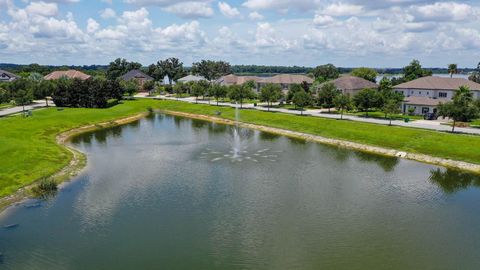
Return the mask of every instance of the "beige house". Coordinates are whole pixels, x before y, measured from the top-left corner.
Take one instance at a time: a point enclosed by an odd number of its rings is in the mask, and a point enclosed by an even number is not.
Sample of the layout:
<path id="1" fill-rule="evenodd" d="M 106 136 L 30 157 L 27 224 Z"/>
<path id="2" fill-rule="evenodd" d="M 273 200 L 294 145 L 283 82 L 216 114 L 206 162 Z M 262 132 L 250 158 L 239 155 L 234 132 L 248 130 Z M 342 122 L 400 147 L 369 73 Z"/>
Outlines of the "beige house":
<path id="1" fill-rule="evenodd" d="M 453 78 L 429 76 L 428 77 L 424 77 L 398 85 L 394 87 L 395 91 L 401 93 L 406 97 L 402 105 L 402 109 L 404 113 L 408 113 L 411 107 L 415 115 L 424 115 L 428 113 L 432 113 L 436 114 L 438 112 L 437 107 L 439 103 L 451 101 L 455 93 L 461 86 L 467 86 L 473 92 L 475 100 L 476 99 L 480 98 L 480 84 L 474 82 L 463 78 Z"/>
<path id="2" fill-rule="evenodd" d="M 264 86 L 271 83 L 280 85 L 283 91 L 287 92 L 292 84 L 300 84 L 305 82 L 309 84 L 309 85 L 313 84 L 313 79 L 304 75 L 290 74 L 283 74 L 277 75 L 270 77 L 248 76 L 239 76 L 231 74 L 222 77 L 216 81 L 222 85 L 230 86 L 231 85 L 240 85 L 245 83 L 249 81 L 254 81 L 256 84 L 256 91 L 258 91 Z"/>
<path id="3" fill-rule="evenodd" d="M 320 87 L 325 84 L 328 83 L 333 83 L 338 90 L 339 90 L 344 94 L 346 94 L 352 96 L 356 95 L 361 90 L 369 88 L 370 89 L 378 89 L 379 85 L 370 81 L 358 77 L 347 75 L 346 76 L 342 76 L 332 81 L 327 82 L 320 85 Z"/>
<path id="4" fill-rule="evenodd" d="M 49 74 L 44 77 L 45 80 L 57 80 L 61 78 L 75 79 L 86 80 L 90 78 L 91 76 L 84 73 L 80 71 L 74 70 L 70 70 L 66 71 L 55 71 Z"/>

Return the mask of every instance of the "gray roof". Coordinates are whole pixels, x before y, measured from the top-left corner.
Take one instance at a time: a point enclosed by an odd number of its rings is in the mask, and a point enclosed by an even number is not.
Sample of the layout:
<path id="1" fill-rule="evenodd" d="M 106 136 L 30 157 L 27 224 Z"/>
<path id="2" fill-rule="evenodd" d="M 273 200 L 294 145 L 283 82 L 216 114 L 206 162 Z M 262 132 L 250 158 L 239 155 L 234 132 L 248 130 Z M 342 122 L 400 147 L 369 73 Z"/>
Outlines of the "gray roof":
<path id="1" fill-rule="evenodd" d="M 202 76 L 189 75 L 187 76 L 186 76 L 182 78 L 178 79 L 178 82 L 182 82 L 184 83 L 193 81 L 194 82 L 202 81 L 203 80 L 207 80 Z"/>
<path id="2" fill-rule="evenodd" d="M 134 79 L 155 80 L 154 79 L 154 78 L 146 74 L 139 70 L 132 70 L 121 76 L 122 81 L 123 80 L 128 81 Z"/>
<path id="3" fill-rule="evenodd" d="M 380 86 L 377 84 L 359 77 L 352 76 L 348 75 L 344 76 L 342 76 L 332 81 L 327 82 L 320 85 L 322 85 L 328 83 L 333 83 L 336 87 L 337 89 L 344 90 L 362 90 L 368 88 L 372 89 L 376 89 Z"/>
<path id="4" fill-rule="evenodd" d="M 394 87 L 396 89 L 414 89 L 437 90 L 458 90 L 462 86 L 468 86 L 472 90 L 480 90 L 480 84 L 474 82 L 463 78 L 453 78 L 443 77 L 430 76 L 426 77 L 423 77 L 415 80 L 400 84 Z"/>
<path id="5" fill-rule="evenodd" d="M 19 76 L 12 73 L 4 70 L 0 70 L 0 81 L 11 81 L 15 80 L 19 78 Z"/>
<path id="6" fill-rule="evenodd" d="M 449 100 L 441 99 L 434 99 L 429 97 L 411 96 L 406 98 L 405 98 L 404 102 L 405 104 L 416 105 L 436 106 L 443 102 L 447 102 Z"/>

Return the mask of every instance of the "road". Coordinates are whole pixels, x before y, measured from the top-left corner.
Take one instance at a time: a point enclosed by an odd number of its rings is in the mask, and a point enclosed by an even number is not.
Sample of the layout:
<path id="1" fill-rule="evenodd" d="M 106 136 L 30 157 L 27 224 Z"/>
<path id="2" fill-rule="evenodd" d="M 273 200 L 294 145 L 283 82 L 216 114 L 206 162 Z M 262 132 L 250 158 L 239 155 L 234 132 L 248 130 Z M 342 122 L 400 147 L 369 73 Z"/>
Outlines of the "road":
<path id="1" fill-rule="evenodd" d="M 6 116 L 8 115 L 20 113 L 23 111 L 23 107 L 21 106 L 17 106 L 15 107 L 14 107 L 6 109 L 0 109 L 0 117 Z M 46 103 L 45 100 L 35 100 L 32 104 L 28 105 L 25 106 L 25 110 L 32 110 L 46 107 Z M 55 106 L 55 104 L 51 101 L 48 102 L 49 106 Z"/>
<path id="2" fill-rule="evenodd" d="M 393 120 L 391 125 L 405 127 L 416 128 L 439 131 L 451 131 L 451 126 L 443 125 L 437 121 L 431 121 L 421 120 L 406 122 L 399 120 Z M 389 124 L 388 120 L 373 118 L 367 118 L 350 115 L 344 115 L 343 118 L 351 121 L 371 123 L 385 125 Z M 318 109 L 312 110 L 307 109 L 303 113 L 305 115 L 324 118 L 335 119 L 339 119 L 341 118 L 340 114 L 332 114 L 324 113 L 327 111 Z M 456 132 L 476 135 L 480 135 L 480 129 L 472 128 L 462 128 L 458 127 L 454 129 Z M 197 101 L 192 97 L 175 99 L 175 97 L 161 96 L 160 96 L 154 98 L 158 98 L 172 100 L 176 100 L 191 103 L 197 103 Z M 281 112 L 283 113 L 300 115 L 301 112 L 297 110 L 292 110 L 281 108 L 270 108 L 270 111 L 275 112 Z M 268 108 L 261 106 L 255 106 L 252 104 L 243 104 L 243 108 L 248 109 L 254 109 L 263 111 L 267 111 Z M 236 107 L 236 104 L 226 103 L 219 102 L 219 105 L 225 106 Z M 216 102 L 209 103 L 208 101 L 198 100 L 199 104 L 216 104 Z M 140 96 L 138 97 L 147 98 L 144 96 Z"/>

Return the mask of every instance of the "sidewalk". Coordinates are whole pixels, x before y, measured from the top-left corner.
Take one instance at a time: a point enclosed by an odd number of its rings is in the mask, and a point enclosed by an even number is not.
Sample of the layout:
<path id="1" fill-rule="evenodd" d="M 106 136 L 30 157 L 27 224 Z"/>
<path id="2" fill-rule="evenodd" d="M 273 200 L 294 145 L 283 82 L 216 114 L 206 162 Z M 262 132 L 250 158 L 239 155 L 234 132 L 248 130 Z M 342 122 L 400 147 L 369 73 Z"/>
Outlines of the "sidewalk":
<path id="1" fill-rule="evenodd" d="M 13 114 L 20 113 L 23 111 L 23 107 L 21 106 L 11 107 L 13 108 L 4 109 L 0 110 L 0 117 L 1 117 Z M 25 106 L 25 110 L 32 110 L 46 107 L 46 103 L 45 100 L 34 100 L 32 104 L 28 105 Z M 48 102 L 49 106 L 55 106 L 55 104 L 51 101 L 49 100 Z"/>
<path id="2" fill-rule="evenodd" d="M 451 127 L 446 125 L 442 125 L 438 122 L 434 121 L 427 121 L 423 120 L 413 121 L 407 123 L 400 120 L 393 120 L 391 125 L 406 127 L 440 131 L 451 131 Z M 385 125 L 389 124 L 388 120 L 373 118 L 367 118 L 349 115 L 344 115 L 343 119 L 360 122 L 371 123 Z M 322 110 L 308 110 L 308 109 L 303 112 L 304 115 L 309 115 L 315 117 L 317 117 L 340 120 L 340 114 L 333 114 L 321 113 Z M 162 99 L 179 101 L 191 103 L 197 103 L 194 97 L 182 98 L 169 97 L 165 96 L 149 97 L 142 97 L 143 98 L 160 98 Z M 470 128 L 462 128 L 458 127 L 454 129 L 456 132 L 476 135 L 480 135 L 480 129 Z M 280 112 L 290 114 L 300 115 L 301 111 L 278 108 L 270 108 L 270 112 Z M 260 106 L 255 107 L 253 104 L 243 104 L 243 109 L 254 109 L 263 111 L 267 111 L 268 108 Z M 236 107 L 236 104 L 226 103 L 219 102 L 219 105 L 225 106 Z M 209 104 L 208 101 L 199 100 L 198 104 Z M 216 102 L 212 101 L 211 100 L 210 105 L 216 105 Z"/>

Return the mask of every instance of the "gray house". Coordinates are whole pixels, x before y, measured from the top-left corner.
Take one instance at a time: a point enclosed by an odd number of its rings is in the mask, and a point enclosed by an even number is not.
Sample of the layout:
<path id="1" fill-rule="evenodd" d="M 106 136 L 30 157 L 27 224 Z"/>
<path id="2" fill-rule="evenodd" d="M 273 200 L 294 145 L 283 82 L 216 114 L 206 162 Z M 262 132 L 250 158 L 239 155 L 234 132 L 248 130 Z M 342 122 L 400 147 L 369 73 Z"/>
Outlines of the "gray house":
<path id="1" fill-rule="evenodd" d="M 19 78 L 20 77 L 10 72 L 4 70 L 0 70 L 0 82 L 10 82 L 15 80 Z"/>
<path id="2" fill-rule="evenodd" d="M 122 80 L 126 81 L 135 80 L 141 87 L 143 91 L 143 85 L 148 81 L 154 81 L 154 78 L 146 74 L 139 70 L 132 70 L 121 76 L 121 77 Z"/>

